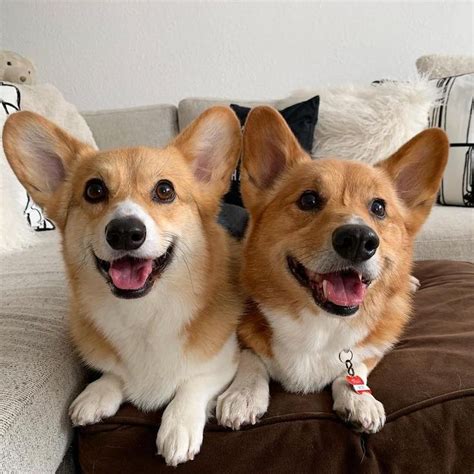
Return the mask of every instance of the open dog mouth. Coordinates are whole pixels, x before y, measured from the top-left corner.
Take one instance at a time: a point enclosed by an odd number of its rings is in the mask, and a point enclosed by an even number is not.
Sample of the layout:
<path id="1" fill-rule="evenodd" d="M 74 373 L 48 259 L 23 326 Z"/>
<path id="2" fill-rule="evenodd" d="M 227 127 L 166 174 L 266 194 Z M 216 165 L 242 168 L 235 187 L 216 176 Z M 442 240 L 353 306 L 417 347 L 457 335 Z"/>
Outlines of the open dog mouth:
<path id="1" fill-rule="evenodd" d="M 292 274 L 302 286 L 310 290 L 317 305 L 327 312 L 340 316 L 350 316 L 356 313 L 365 296 L 367 288 L 370 284 L 370 280 L 366 279 L 362 274 L 351 268 L 327 273 L 318 273 L 311 271 L 293 257 L 287 257 L 288 266 Z"/>
<path id="2" fill-rule="evenodd" d="M 160 277 L 171 261 L 174 254 L 174 242 L 172 242 L 164 254 L 157 258 L 151 259 L 137 258 L 131 255 L 127 255 L 116 260 L 108 261 L 100 259 L 93 253 L 97 268 L 106 280 L 115 296 L 128 299 L 137 298 L 144 296 L 151 290 L 156 279 Z"/>

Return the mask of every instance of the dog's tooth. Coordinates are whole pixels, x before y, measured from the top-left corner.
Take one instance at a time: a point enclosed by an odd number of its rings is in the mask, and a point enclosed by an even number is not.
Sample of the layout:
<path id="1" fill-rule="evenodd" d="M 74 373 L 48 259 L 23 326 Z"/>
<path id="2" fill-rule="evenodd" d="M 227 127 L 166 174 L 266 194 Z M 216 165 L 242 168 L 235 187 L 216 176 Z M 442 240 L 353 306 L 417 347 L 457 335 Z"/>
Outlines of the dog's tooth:
<path id="1" fill-rule="evenodd" d="M 326 299 L 327 299 L 327 281 L 325 278 L 322 283 L 323 294 Z"/>

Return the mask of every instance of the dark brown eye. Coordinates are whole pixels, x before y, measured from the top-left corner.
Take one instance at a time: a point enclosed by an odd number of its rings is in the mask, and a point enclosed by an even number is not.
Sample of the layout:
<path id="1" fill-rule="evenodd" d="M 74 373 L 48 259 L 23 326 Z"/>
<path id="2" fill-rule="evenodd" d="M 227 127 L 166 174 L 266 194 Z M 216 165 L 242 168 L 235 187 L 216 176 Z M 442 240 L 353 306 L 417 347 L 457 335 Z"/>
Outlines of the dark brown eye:
<path id="1" fill-rule="evenodd" d="M 89 180 L 86 184 L 84 192 L 84 199 L 90 203 L 94 204 L 102 201 L 106 199 L 108 194 L 107 188 L 104 182 L 99 179 L 96 178 Z"/>
<path id="2" fill-rule="evenodd" d="M 6 66 L 10 66 L 13 64 L 9 61 L 8 60 L 6 64 L 8 65 Z"/>
<path id="3" fill-rule="evenodd" d="M 172 202 L 175 198 L 176 194 L 173 186 L 171 182 L 167 180 L 160 180 L 155 187 L 153 199 L 158 202 L 164 203 L 168 203 Z"/>
<path id="4" fill-rule="evenodd" d="M 304 211 L 308 211 L 317 210 L 321 208 L 323 204 L 323 200 L 320 194 L 316 191 L 308 190 L 303 193 L 298 200 L 297 204 L 300 209 Z"/>
<path id="5" fill-rule="evenodd" d="M 370 206 L 370 210 L 372 214 L 381 219 L 385 218 L 385 206 L 386 204 L 384 200 L 379 198 L 375 198 L 371 203 Z"/>

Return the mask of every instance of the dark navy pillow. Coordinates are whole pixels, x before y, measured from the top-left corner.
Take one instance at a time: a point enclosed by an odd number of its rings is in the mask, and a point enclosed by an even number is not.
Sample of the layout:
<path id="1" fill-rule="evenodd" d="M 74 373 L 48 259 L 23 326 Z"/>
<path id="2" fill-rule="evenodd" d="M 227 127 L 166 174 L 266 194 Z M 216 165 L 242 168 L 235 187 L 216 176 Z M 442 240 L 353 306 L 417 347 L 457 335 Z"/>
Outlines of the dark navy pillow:
<path id="1" fill-rule="evenodd" d="M 279 111 L 296 137 L 303 149 L 310 153 L 313 147 L 314 133 L 318 118 L 319 106 L 320 99 L 318 95 L 308 100 L 298 103 Z M 229 191 L 224 197 L 224 202 L 230 204 L 241 206 L 243 205 L 240 193 L 240 175 L 239 165 L 232 176 L 231 186 Z M 234 104 L 229 105 L 234 111 L 239 119 L 243 127 L 251 108 Z"/>

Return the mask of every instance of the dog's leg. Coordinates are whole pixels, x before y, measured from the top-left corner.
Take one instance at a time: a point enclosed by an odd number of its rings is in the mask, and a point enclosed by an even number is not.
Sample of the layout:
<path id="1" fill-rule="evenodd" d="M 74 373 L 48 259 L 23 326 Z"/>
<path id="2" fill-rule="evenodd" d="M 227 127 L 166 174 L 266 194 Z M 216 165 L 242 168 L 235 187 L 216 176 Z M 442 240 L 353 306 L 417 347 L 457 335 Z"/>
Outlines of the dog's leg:
<path id="1" fill-rule="evenodd" d="M 243 425 L 248 424 L 254 424 L 267 410 L 269 402 L 269 377 L 267 369 L 260 358 L 252 350 L 244 350 L 241 355 L 239 366 L 235 379 L 227 390 L 217 398 L 216 416 L 219 424 L 237 430 Z"/>
<path id="2" fill-rule="evenodd" d="M 73 425 L 80 426 L 96 423 L 102 419 L 112 416 L 116 413 L 123 400 L 122 382 L 116 375 L 109 373 L 105 373 L 97 380 L 88 385 L 73 402 L 70 407 L 69 412 Z"/>
<path id="3" fill-rule="evenodd" d="M 203 438 L 203 433 L 208 414 L 208 408 L 215 398 L 231 380 L 236 367 L 232 365 L 232 370 L 226 370 L 210 375 L 203 375 L 189 379 L 178 388 L 174 397 L 165 410 L 163 414 L 156 441 L 158 453 L 164 457 L 167 464 L 173 466 L 194 459 L 195 454 L 199 453 Z"/>
<path id="4" fill-rule="evenodd" d="M 419 280 L 415 277 L 412 275 L 410 275 L 410 289 L 412 293 L 414 293 L 420 288 L 421 284 Z"/>
<path id="5" fill-rule="evenodd" d="M 383 405 L 369 393 L 364 393 L 360 394 L 356 393 L 346 380 L 346 373 L 335 379 L 332 386 L 333 401 L 334 399 L 333 409 L 343 420 L 352 424 L 357 431 L 372 433 L 378 432 L 383 426 L 385 422 L 385 413 Z M 354 364 L 355 374 L 361 377 L 365 383 L 367 383 L 368 369 L 364 363 Z"/>

